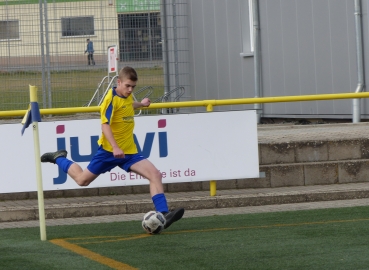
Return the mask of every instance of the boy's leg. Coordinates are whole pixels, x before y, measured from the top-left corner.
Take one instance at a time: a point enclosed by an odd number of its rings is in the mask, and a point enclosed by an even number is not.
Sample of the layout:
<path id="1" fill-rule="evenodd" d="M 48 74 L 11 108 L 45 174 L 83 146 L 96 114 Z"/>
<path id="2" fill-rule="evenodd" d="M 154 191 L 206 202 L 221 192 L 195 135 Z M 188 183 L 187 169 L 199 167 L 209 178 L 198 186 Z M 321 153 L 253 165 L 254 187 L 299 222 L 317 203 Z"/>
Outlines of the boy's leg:
<path id="1" fill-rule="evenodd" d="M 162 183 L 162 178 L 161 174 L 157 169 L 149 160 L 145 159 L 143 159 L 131 165 L 130 170 L 144 177 L 149 180 L 150 184 L 150 193 L 152 197 L 158 194 L 160 194 L 164 193 L 164 191 Z"/>
<path id="2" fill-rule="evenodd" d="M 67 172 L 68 175 L 75 180 L 76 183 L 80 186 L 87 186 L 99 176 L 97 175 L 96 175 L 89 171 L 89 169 L 87 168 L 83 170 L 82 169 L 77 163 L 73 163 L 69 168 Z"/>
<path id="3" fill-rule="evenodd" d="M 154 203 L 156 210 L 163 213 L 166 219 L 166 223 L 165 228 L 167 228 L 173 223 L 181 219 L 184 213 L 184 208 L 179 208 L 172 211 L 169 211 L 162 183 L 162 178 L 161 174 L 153 164 L 149 160 L 145 159 L 135 163 L 130 167 L 131 171 L 132 171 L 144 177 L 149 180 L 150 184 L 150 193 Z"/>
<path id="4" fill-rule="evenodd" d="M 59 151 L 46 153 L 41 156 L 41 162 L 47 162 L 56 164 L 66 173 L 73 178 L 78 185 L 83 186 L 88 186 L 93 180 L 97 178 L 98 175 L 96 175 L 92 173 L 87 169 L 83 170 L 82 169 L 78 164 L 66 158 L 67 154 L 67 150 L 57 150 Z"/>

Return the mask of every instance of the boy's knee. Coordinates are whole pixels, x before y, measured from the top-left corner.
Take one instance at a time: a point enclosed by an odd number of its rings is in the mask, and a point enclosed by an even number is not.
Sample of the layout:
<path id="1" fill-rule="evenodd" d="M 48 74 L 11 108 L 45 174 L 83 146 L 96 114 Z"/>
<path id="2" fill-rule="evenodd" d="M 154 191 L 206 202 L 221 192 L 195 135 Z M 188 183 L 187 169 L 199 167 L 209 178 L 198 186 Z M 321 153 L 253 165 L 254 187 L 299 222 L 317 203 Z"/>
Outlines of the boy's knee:
<path id="1" fill-rule="evenodd" d="M 77 180 L 76 183 L 80 186 L 87 186 L 92 182 L 85 180 Z"/>
<path id="2" fill-rule="evenodd" d="M 156 178 L 160 179 L 161 180 L 162 179 L 162 175 L 160 171 L 158 169 L 156 172 Z"/>
<path id="3" fill-rule="evenodd" d="M 156 170 L 156 171 L 152 173 L 152 175 L 151 179 L 148 179 L 155 182 L 161 182 L 162 180 L 162 175 L 160 171 Z"/>

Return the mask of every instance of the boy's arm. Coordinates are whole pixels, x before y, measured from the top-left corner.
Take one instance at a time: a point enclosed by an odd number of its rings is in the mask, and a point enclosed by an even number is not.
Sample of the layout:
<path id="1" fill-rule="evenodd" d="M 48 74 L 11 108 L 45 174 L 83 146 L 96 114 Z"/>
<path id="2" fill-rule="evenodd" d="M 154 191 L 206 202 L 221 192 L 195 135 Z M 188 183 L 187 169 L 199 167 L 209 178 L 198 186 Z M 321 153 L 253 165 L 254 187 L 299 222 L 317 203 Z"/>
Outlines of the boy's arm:
<path id="1" fill-rule="evenodd" d="M 149 107 L 151 103 L 150 99 L 149 98 L 145 98 L 140 102 L 134 101 L 133 104 L 133 108 L 136 109 L 142 107 Z"/>
<path id="2" fill-rule="evenodd" d="M 103 124 L 102 125 L 102 131 L 107 139 L 111 145 L 113 149 L 113 154 L 115 158 L 124 158 L 125 156 L 124 152 L 119 147 L 115 140 L 113 133 L 109 124 L 105 123 Z"/>

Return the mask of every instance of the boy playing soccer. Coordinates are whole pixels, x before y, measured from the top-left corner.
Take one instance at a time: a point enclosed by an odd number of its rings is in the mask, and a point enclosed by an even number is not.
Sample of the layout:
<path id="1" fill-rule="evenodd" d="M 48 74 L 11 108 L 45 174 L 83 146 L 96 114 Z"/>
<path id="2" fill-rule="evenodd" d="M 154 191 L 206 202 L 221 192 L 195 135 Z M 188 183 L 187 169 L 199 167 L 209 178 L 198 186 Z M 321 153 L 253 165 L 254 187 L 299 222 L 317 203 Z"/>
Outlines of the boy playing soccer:
<path id="1" fill-rule="evenodd" d="M 135 101 L 131 95 L 136 85 L 138 78 L 136 71 L 130 67 L 124 67 L 119 71 L 119 75 L 117 81 L 117 87 L 114 87 L 108 91 L 100 108 L 102 133 L 98 141 L 99 146 L 98 150 L 85 170 L 84 170 L 76 163 L 66 158 L 67 154 L 67 150 L 62 150 L 46 153 L 41 156 L 41 162 L 55 163 L 81 186 L 87 186 L 100 175 L 112 169 L 117 166 L 128 172 L 134 172 L 149 180 L 150 186 L 150 192 L 156 211 L 163 213 L 166 219 L 166 223 L 165 228 L 168 228 L 172 223 L 181 219 L 184 213 L 184 208 L 176 209 L 170 212 L 169 211 L 162 183 L 162 175 L 155 166 L 138 152 L 133 136 L 134 124 L 134 109 L 142 107 L 148 107 L 151 101 L 146 97 L 140 102 Z"/>

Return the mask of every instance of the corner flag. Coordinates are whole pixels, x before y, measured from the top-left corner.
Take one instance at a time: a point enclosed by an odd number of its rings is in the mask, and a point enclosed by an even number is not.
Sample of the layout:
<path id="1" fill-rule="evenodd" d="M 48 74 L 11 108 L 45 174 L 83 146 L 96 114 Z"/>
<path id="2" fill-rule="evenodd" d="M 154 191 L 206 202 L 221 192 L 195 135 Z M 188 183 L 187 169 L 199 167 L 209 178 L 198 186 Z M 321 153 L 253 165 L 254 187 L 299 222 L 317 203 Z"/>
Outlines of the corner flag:
<path id="1" fill-rule="evenodd" d="M 26 128 L 28 128 L 31 123 L 34 122 L 41 122 L 41 117 L 39 107 L 37 102 L 31 102 L 29 107 L 21 123 L 23 124 L 22 131 L 21 129 L 21 134 L 23 135 Z"/>
<path id="2" fill-rule="evenodd" d="M 40 236 L 42 241 L 46 241 L 46 224 L 45 219 L 44 200 L 42 180 L 42 176 L 40 158 L 39 130 L 38 126 L 38 122 L 41 122 L 40 112 L 37 100 L 37 87 L 30 85 L 30 105 L 25 116 L 22 121 L 23 126 L 21 134 L 23 135 L 25 129 L 32 123 L 33 131 L 34 146 L 34 150 L 36 170 L 37 187 L 38 201 L 39 210 L 40 232 Z"/>

